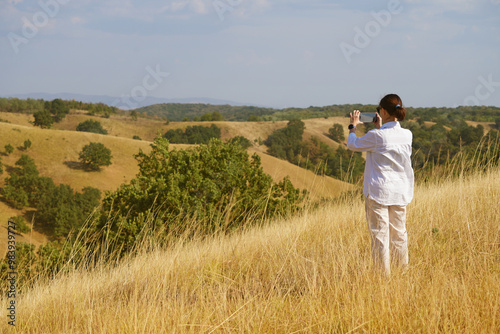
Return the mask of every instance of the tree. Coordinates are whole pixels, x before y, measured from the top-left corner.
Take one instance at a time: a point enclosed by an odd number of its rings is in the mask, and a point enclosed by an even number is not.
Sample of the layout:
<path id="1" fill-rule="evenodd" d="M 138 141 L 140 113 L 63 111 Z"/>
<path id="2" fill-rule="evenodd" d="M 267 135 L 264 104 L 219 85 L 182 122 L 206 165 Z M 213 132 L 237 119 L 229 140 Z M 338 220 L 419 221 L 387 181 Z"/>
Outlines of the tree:
<path id="1" fill-rule="evenodd" d="M 41 198 L 37 206 L 37 219 L 47 226 L 52 233 L 56 236 L 67 236 L 73 230 L 80 228 L 94 208 L 99 204 L 100 192 L 98 189 L 87 187 L 83 188 L 83 193 L 75 193 L 69 185 L 61 184 Z"/>
<path id="2" fill-rule="evenodd" d="M 55 99 L 50 102 L 46 102 L 45 106 L 48 111 L 53 115 L 53 121 L 57 123 L 61 121 L 69 112 L 69 108 L 65 103 L 65 102 L 60 99 Z"/>
<path id="3" fill-rule="evenodd" d="M 16 231 L 20 232 L 21 233 L 27 233 L 31 231 L 31 228 L 28 226 L 26 221 L 23 216 L 14 216 L 12 217 L 11 217 L 7 220 L 14 222 Z"/>
<path id="4" fill-rule="evenodd" d="M 227 142 L 231 143 L 235 143 L 238 144 L 244 148 L 245 149 L 246 149 L 253 145 L 252 144 L 246 137 L 242 136 L 237 136 L 232 138 Z"/>
<path id="5" fill-rule="evenodd" d="M 331 128 L 328 130 L 329 134 L 328 136 L 333 140 L 340 143 L 341 142 L 345 140 L 344 132 L 343 127 L 341 124 L 335 123 L 332 128 Z"/>
<path id="6" fill-rule="evenodd" d="M 86 121 L 79 123 L 76 128 L 76 131 L 88 132 L 102 134 L 108 134 L 107 130 L 104 129 L 99 121 L 91 120 L 86 120 Z"/>
<path id="7" fill-rule="evenodd" d="M 36 126 L 40 126 L 42 128 L 49 128 L 53 125 L 54 120 L 50 112 L 46 110 L 42 110 L 44 111 L 38 111 L 33 114 L 34 118 L 35 119 L 33 124 Z"/>
<path id="8" fill-rule="evenodd" d="M 30 148 L 32 143 L 29 139 L 28 139 L 24 141 L 23 145 L 23 149 L 26 150 Z"/>
<path id="9" fill-rule="evenodd" d="M 249 122 L 256 122 L 260 121 L 260 117 L 256 115 L 249 115 L 248 119 L 246 120 Z"/>
<path id="10" fill-rule="evenodd" d="M 4 146 L 5 150 L 6 153 L 9 154 L 13 153 L 14 149 L 14 147 L 10 144 L 8 144 Z"/>
<path id="11" fill-rule="evenodd" d="M 212 121 L 222 121 L 224 120 L 223 115 L 216 111 L 215 110 L 212 114 Z"/>
<path id="12" fill-rule="evenodd" d="M 19 160 L 15 164 L 16 166 L 11 173 L 9 177 L 5 179 L 5 185 L 1 190 L 4 197 L 10 205 L 18 209 L 20 209 L 25 206 L 32 205 L 35 203 L 37 197 L 36 193 L 40 191 L 40 180 L 39 173 L 34 162 L 34 160 L 27 155 L 23 154 Z"/>
<path id="13" fill-rule="evenodd" d="M 170 143 L 189 144 L 206 144 L 213 138 L 221 139 L 221 132 L 220 128 L 213 124 L 209 127 L 201 126 L 189 126 L 183 131 L 180 129 L 172 129 L 166 132 L 163 137 L 167 139 Z"/>
<path id="14" fill-rule="evenodd" d="M 293 163 L 296 163 L 296 158 L 302 148 L 302 138 L 306 124 L 300 120 L 290 120 L 285 128 L 279 129 L 273 132 L 264 143 L 264 144 L 269 147 L 268 153 L 281 159 L 285 159 Z"/>
<path id="15" fill-rule="evenodd" d="M 111 163 L 111 157 L 112 159 L 111 151 L 101 143 L 93 142 L 84 146 L 82 150 L 79 154 L 79 158 L 80 162 L 84 165 L 86 169 L 91 170 L 99 170 L 101 166 L 109 166 Z"/>
<path id="16" fill-rule="evenodd" d="M 137 121 L 138 118 L 138 114 L 136 110 L 131 110 L 130 113 L 130 115 L 133 121 Z"/>

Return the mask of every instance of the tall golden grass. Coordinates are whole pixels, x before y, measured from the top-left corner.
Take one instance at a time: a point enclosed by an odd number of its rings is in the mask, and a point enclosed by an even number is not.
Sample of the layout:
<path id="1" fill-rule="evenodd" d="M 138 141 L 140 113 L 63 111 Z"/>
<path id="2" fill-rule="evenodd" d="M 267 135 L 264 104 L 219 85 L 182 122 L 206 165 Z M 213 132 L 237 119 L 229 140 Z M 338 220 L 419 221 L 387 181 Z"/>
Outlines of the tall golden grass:
<path id="1" fill-rule="evenodd" d="M 390 278 L 381 277 L 373 270 L 362 196 L 345 196 L 336 203 L 305 211 L 299 216 L 249 226 L 229 235 L 221 233 L 207 238 L 186 238 L 182 236 L 170 240 L 165 247 L 155 247 L 154 239 L 146 239 L 132 255 L 113 265 L 103 260 L 92 270 L 78 269 L 70 270 L 47 282 L 41 281 L 17 298 L 16 331 L 22 333 L 329 333 L 416 333 L 420 332 L 459 333 L 499 333 L 500 326 L 500 170 L 490 167 L 486 172 L 460 173 L 458 177 L 441 177 L 419 185 L 408 209 L 408 223 L 410 266 L 406 272 L 395 267 Z M 6 333 L 14 331 L 3 316 L 0 330 Z M 5 315 L 8 301 L 3 296 L 0 305 Z M 191 222 L 192 230 L 196 230 L 196 222 Z"/>

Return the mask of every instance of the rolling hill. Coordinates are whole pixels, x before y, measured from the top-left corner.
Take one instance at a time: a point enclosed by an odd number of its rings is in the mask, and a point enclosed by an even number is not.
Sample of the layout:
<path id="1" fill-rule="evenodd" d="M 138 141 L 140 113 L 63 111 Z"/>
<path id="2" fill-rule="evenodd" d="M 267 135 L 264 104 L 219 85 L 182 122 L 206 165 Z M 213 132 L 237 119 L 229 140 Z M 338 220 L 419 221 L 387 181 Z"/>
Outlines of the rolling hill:
<path id="1" fill-rule="evenodd" d="M 12 154 L 2 156 L 5 172 L 0 178 L 0 188 L 4 183 L 4 178 L 8 176 L 8 172 L 23 153 L 33 158 L 42 176 L 51 177 L 56 184 L 67 184 L 77 191 L 87 186 L 98 188 L 103 192 L 116 189 L 120 184 L 129 182 L 138 172 L 137 161 L 132 156 L 142 150 L 148 153 L 151 143 L 158 134 L 162 134 L 171 129 L 197 125 L 209 126 L 212 122 L 172 122 L 168 125 L 163 121 L 143 118 L 133 121 L 128 116 L 113 116 L 106 118 L 88 116 L 84 112 L 74 111 L 61 122 L 57 124 L 51 129 L 42 129 L 31 125 L 32 114 L 0 113 L 0 118 L 8 122 L 0 122 L 0 150 L 9 143 L 16 148 Z M 330 177 L 320 176 L 290 163 L 265 154 L 266 146 L 257 144 L 259 140 L 263 140 L 276 129 L 286 126 L 286 121 L 275 122 L 213 122 L 222 129 L 222 139 L 226 140 L 235 136 L 244 136 L 255 144 L 249 150 L 249 154 L 258 153 L 261 157 L 263 170 L 277 181 L 288 175 L 296 187 L 308 190 L 312 199 L 337 197 L 341 192 L 352 189 L 353 186 Z M 91 142 L 101 142 L 113 152 L 112 165 L 104 168 L 98 172 L 88 172 L 79 168 L 78 155 L 82 147 Z M 304 137 L 317 136 L 326 143 L 335 146 L 339 145 L 324 135 L 335 121 L 346 123 L 346 119 L 323 118 L 303 121 L 307 124 Z M 10 216 L 23 215 L 30 223 L 33 210 L 16 210 L 10 207 L 4 202 L 0 201 L 0 239 L 5 241 L 7 221 Z M 104 135 L 75 131 L 77 124 L 88 119 L 97 119 L 108 131 L 108 135 Z M 48 238 L 35 230 L 25 236 L 20 236 L 18 241 L 28 241 L 36 245 L 46 242 Z M 28 138 L 33 145 L 26 151 L 19 149 Z M 170 144 L 172 149 L 180 149 L 189 148 L 189 145 Z M 4 242 L 0 247 L 0 255 L 5 253 Z M 131 139 L 136 134 L 144 140 Z"/>

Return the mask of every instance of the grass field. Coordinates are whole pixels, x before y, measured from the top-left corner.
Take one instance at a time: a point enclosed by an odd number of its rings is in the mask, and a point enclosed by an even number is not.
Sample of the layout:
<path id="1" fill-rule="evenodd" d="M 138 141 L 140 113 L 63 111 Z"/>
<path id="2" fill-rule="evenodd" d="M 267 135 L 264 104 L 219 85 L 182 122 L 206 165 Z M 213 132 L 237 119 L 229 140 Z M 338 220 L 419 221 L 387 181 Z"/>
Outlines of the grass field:
<path id="1" fill-rule="evenodd" d="M 262 226 L 249 228 L 230 235 L 215 235 L 205 240 L 191 241 L 181 240 L 167 248 L 137 255 L 125 260 L 116 267 L 100 266 L 91 272 L 78 270 L 35 287 L 17 299 L 17 332 L 27 333 L 498 333 L 500 329 L 500 210 L 498 203 L 500 192 L 500 171 L 496 169 L 487 173 L 452 179 L 445 178 L 417 187 L 414 200 L 408 207 L 408 228 L 410 247 L 410 268 L 404 272 L 396 268 L 390 278 L 385 279 L 373 272 L 362 199 L 348 197 L 338 203 L 307 211 L 301 216 L 269 222 Z M 0 325 L 1 332 L 9 333 L 9 328 L 5 319 Z M 2 299 L 0 305 L 5 313 L 7 300 Z"/>

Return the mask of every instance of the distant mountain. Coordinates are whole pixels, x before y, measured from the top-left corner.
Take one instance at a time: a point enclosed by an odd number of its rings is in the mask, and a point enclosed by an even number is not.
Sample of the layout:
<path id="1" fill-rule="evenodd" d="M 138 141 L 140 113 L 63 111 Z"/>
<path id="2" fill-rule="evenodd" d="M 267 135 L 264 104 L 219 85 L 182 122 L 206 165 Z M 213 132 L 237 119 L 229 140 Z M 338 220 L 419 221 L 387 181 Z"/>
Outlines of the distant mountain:
<path id="1" fill-rule="evenodd" d="M 124 98 L 102 95 L 90 95 L 71 93 L 30 93 L 26 94 L 2 94 L 3 97 L 14 97 L 22 99 L 32 98 L 35 99 L 52 100 L 58 98 L 65 100 L 73 100 L 91 103 L 99 103 L 99 102 L 122 109 L 128 110 L 153 105 L 167 103 L 185 103 L 183 104 L 196 103 L 218 105 L 226 105 L 239 106 L 250 105 L 232 101 L 207 98 L 164 98 L 160 98 L 149 96 L 141 101 L 137 101 L 133 98 L 128 100 Z"/>

